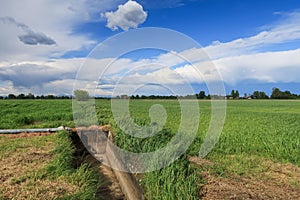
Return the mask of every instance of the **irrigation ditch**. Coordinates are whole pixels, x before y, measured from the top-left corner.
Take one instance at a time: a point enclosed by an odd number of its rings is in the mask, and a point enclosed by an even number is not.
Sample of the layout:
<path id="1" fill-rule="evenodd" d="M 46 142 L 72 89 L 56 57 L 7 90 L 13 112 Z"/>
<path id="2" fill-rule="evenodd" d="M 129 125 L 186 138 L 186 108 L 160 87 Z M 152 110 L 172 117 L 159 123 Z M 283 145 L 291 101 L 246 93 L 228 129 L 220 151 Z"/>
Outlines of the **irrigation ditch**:
<path id="1" fill-rule="evenodd" d="M 0 130 L 0 134 L 4 134 L 8 137 L 13 138 L 32 137 L 41 136 L 46 136 L 63 130 L 71 132 L 71 138 L 72 142 L 76 149 L 75 154 L 76 159 L 75 163 L 78 167 L 82 162 L 86 162 L 97 168 L 104 179 L 105 185 L 100 188 L 97 195 L 101 199 L 122 200 L 120 199 L 137 200 L 141 200 L 145 199 L 143 190 L 136 178 L 133 174 L 113 169 L 103 164 L 102 164 L 101 160 L 105 160 L 109 162 L 113 162 L 118 165 L 123 165 L 118 161 L 117 157 L 111 149 L 110 146 L 105 143 L 100 143 L 96 145 L 100 148 L 98 150 L 97 159 L 87 150 L 82 141 L 82 137 L 79 135 L 83 133 L 89 136 L 90 140 L 93 140 L 93 134 L 95 137 L 102 136 L 108 137 L 112 142 L 111 131 L 105 126 L 100 127 L 96 126 L 85 128 L 70 128 L 62 126 L 57 128 L 31 129 L 14 129 Z M 97 139 L 94 141 L 98 141 Z"/>
<path id="2" fill-rule="evenodd" d="M 106 160 L 107 163 L 112 162 L 117 165 L 125 166 L 121 163 L 120 163 L 117 157 L 111 149 L 109 144 L 101 141 L 101 137 L 107 137 L 111 142 L 113 139 L 112 134 L 109 129 L 105 126 L 97 127 L 99 126 L 91 126 L 93 127 L 85 128 L 71 129 L 74 137 L 73 140 L 77 149 L 82 149 L 83 153 L 90 154 L 83 145 L 82 138 L 84 141 L 84 137 L 81 135 L 81 140 L 79 137 L 80 134 L 86 134 L 85 135 L 89 141 L 85 141 L 87 144 L 91 144 L 95 147 L 97 147 L 97 153 L 96 155 L 97 159 L 93 157 L 92 162 L 98 161 L 100 171 L 105 177 L 109 183 L 112 183 L 111 188 L 119 190 L 120 187 L 124 197 L 120 199 L 137 200 L 144 199 L 143 191 L 142 187 L 141 187 L 133 174 L 117 170 L 109 167 L 102 164 L 99 160 Z M 103 199 L 118 199 L 120 195 L 116 198 L 112 196 Z M 100 194 L 100 196 L 106 196 L 101 194 Z M 109 190 L 111 189 L 107 188 Z"/>

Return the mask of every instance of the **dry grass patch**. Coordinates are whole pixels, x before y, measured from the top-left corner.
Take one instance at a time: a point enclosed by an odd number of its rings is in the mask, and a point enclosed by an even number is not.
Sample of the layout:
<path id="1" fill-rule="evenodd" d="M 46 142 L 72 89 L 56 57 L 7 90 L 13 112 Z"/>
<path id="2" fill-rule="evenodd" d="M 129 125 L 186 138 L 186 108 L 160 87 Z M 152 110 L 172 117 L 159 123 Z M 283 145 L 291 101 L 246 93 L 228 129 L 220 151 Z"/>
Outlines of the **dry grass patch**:
<path id="1" fill-rule="evenodd" d="M 227 166 L 223 174 L 217 174 L 218 170 L 223 163 L 213 163 L 207 160 L 202 159 L 195 157 L 189 159 L 194 164 L 202 168 L 201 176 L 204 180 L 204 184 L 201 184 L 202 188 L 200 194 L 201 199 L 300 199 L 300 169 L 298 166 L 291 164 L 276 163 L 266 159 L 254 157 L 248 157 L 249 160 L 254 163 L 251 170 L 244 168 L 244 173 L 240 174 L 241 170 L 234 171 L 234 164 Z M 234 162 L 234 158 L 232 158 L 232 162 Z M 238 166 L 241 168 L 244 166 Z"/>
<path id="2" fill-rule="evenodd" d="M 54 148 L 53 140 L 54 136 L 29 138 L 22 138 L 14 139 L 3 136 L 0 136 L 0 147 L 1 151 L 0 160 L 0 199 L 55 199 L 75 193 L 79 187 L 72 184 L 62 178 L 56 180 L 48 177 L 44 169 L 47 164 L 53 159 L 53 155 L 49 152 Z"/>

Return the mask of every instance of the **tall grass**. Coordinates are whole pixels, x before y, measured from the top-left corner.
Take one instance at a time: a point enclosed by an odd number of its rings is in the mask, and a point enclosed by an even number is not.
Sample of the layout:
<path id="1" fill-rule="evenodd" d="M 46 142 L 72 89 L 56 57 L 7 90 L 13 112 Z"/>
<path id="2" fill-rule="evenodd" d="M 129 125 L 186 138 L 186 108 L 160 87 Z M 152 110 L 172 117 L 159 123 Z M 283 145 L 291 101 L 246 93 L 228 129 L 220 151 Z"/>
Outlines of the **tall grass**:
<path id="1" fill-rule="evenodd" d="M 0 129 L 25 128 L 30 128 L 37 127 L 35 128 L 50 127 L 57 127 L 63 125 L 71 127 L 74 126 L 73 120 L 72 107 L 72 100 L 0 100 L 0 116 L 1 114 L 0 123 Z"/>
<path id="2" fill-rule="evenodd" d="M 55 141 L 55 148 L 52 152 L 54 155 L 54 159 L 46 166 L 46 170 L 48 174 L 49 174 L 54 178 L 64 178 L 72 184 L 77 185 L 80 189 L 75 194 L 68 196 L 62 199 L 83 199 L 87 200 L 94 199 L 101 199 L 97 195 L 98 190 L 104 184 L 104 180 L 97 169 L 92 167 L 89 163 L 83 163 L 79 166 L 75 166 L 75 159 L 74 155 L 75 151 L 75 148 L 71 140 L 71 133 L 65 131 L 61 131 L 57 133 Z"/>
<path id="3" fill-rule="evenodd" d="M 227 117 L 222 135 L 220 140 L 212 152 L 211 156 L 216 158 L 223 155 L 238 155 L 240 154 L 252 156 L 257 156 L 270 159 L 276 162 L 288 162 L 300 166 L 300 128 L 299 124 L 300 118 L 300 102 L 274 101 L 252 101 L 248 102 L 244 101 L 239 101 L 235 102 L 228 102 L 228 106 Z"/>
<path id="4" fill-rule="evenodd" d="M 143 178 L 142 183 L 146 191 L 145 195 L 147 199 L 162 199 L 166 200 L 181 199 L 198 199 L 199 190 L 198 185 L 199 181 L 199 177 L 195 168 L 191 166 L 185 155 L 184 155 L 170 165 L 164 168 L 160 169 L 156 171 L 145 173 Z M 111 122 L 113 129 L 116 134 L 115 139 L 116 144 L 123 149 L 125 149 L 128 151 L 137 153 L 152 152 L 161 148 L 165 147 L 170 141 L 174 135 L 170 129 L 164 129 L 152 137 L 148 138 L 138 138 L 127 134 L 130 132 L 133 134 L 134 130 L 127 130 L 131 128 L 126 126 L 128 123 L 128 119 L 121 119 L 118 123 L 124 123 L 120 126 L 125 127 L 125 130 L 121 130 L 113 120 Z M 135 120 L 140 125 L 145 125 L 145 120 Z"/>
<path id="5" fill-rule="evenodd" d="M 162 169 L 156 171 L 145 173 L 142 183 L 145 189 L 146 187 L 146 194 L 145 194 L 148 199 L 161 199 L 168 200 L 179 199 L 186 200 L 199 199 L 199 189 L 198 185 L 200 181 L 199 175 L 197 174 L 198 170 L 191 166 L 189 162 L 185 156 L 183 156 L 170 165 Z"/>

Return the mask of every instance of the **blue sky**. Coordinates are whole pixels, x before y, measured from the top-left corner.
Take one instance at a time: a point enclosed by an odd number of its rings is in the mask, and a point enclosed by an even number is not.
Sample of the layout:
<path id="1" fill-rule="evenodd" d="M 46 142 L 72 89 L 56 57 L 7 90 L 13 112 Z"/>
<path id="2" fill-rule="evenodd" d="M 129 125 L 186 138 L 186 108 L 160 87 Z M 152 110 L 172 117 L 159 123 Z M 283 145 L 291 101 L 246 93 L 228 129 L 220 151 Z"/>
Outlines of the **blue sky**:
<path id="1" fill-rule="evenodd" d="M 146 0 L 129 1 L 125 0 L 74 0 L 58 1 L 42 0 L 38 1 L 30 0 L 22 1 L 13 0 L 3 2 L 0 11 L 0 95 L 6 95 L 10 93 L 61 94 L 72 94 L 74 80 L 79 69 L 85 62 L 88 55 L 98 44 L 118 34 L 129 32 L 137 28 L 158 27 L 174 30 L 186 35 L 200 44 L 221 76 L 227 93 L 234 89 L 238 89 L 240 94 L 251 93 L 255 90 L 262 90 L 270 94 L 273 87 L 278 87 L 282 90 L 289 90 L 294 93 L 300 94 L 300 17 L 300 1 L 296 0 L 175 0 L 150 1 Z M 119 89 L 125 93 L 131 91 L 135 85 L 147 85 L 146 81 L 150 80 L 162 85 L 172 85 L 172 87 L 183 88 L 179 93 L 184 95 L 184 88 L 181 82 L 175 79 L 174 73 L 181 75 L 189 82 L 196 92 L 207 89 L 204 82 L 196 77 L 191 66 L 180 61 L 176 62 L 169 52 L 148 49 L 129 53 L 119 57 L 113 66 L 99 82 L 104 84 L 97 85 L 97 94 L 108 96 L 113 94 L 116 84 L 122 84 Z M 93 94 L 95 89 L 93 84 L 97 78 L 93 76 L 77 81 Z M 212 76 L 213 70 L 202 64 L 192 61 L 197 66 L 204 72 L 210 71 L 208 81 L 215 82 L 217 78 Z M 196 52 L 191 48 L 183 50 L 174 49 L 175 54 L 184 55 L 193 59 L 192 54 Z M 109 62 L 104 60 L 89 61 L 96 65 Z M 161 94 L 158 90 L 151 90 L 147 93 Z M 162 65 L 173 70 L 167 70 L 156 65 Z M 128 76 L 126 81 L 121 81 L 124 75 Z M 94 66 L 90 70 L 98 70 Z M 128 44 L 135 39 L 131 38 Z M 114 57 L 108 59 L 116 60 Z"/>

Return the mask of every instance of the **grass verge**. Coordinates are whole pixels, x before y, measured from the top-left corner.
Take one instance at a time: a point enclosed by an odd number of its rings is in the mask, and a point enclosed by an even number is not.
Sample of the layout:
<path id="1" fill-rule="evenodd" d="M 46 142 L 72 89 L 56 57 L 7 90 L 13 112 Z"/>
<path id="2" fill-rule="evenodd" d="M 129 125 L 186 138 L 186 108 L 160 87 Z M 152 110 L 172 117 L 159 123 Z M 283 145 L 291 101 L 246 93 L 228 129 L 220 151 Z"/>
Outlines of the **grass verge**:
<path id="1" fill-rule="evenodd" d="M 84 162 L 74 162 L 85 158 L 77 159 L 70 133 L 63 131 L 52 135 L 27 138 L 10 138 L 7 136 L 0 135 L 0 200 L 15 199 L 98 199 L 97 194 L 99 187 L 103 185 L 102 178 L 99 171 Z"/>
<path id="2" fill-rule="evenodd" d="M 75 152 L 75 148 L 71 140 L 71 133 L 64 131 L 62 131 L 57 133 L 55 141 L 55 148 L 52 153 L 55 155 L 54 159 L 46 166 L 46 170 L 48 174 L 50 174 L 52 178 L 61 178 L 65 179 L 69 182 L 78 187 L 77 192 L 71 195 L 67 196 L 61 199 L 84 199 L 88 200 L 95 199 L 100 199 L 97 196 L 98 189 L 104 184 L 103 178 L 96 168 L 94 168 L 89 164 L 84 162 L 77 166 L 76 166 L 75 162 L 76 157 L 74 156 Z"/>

